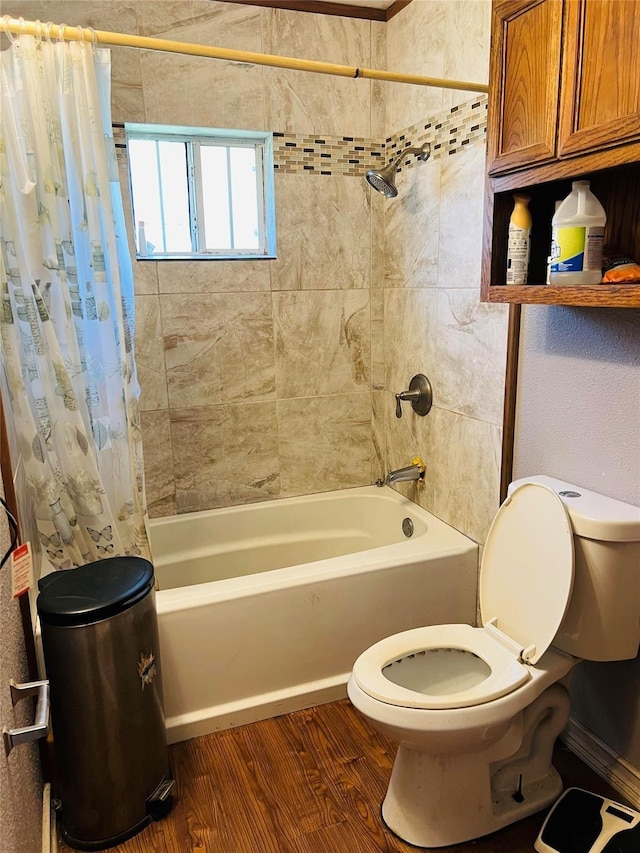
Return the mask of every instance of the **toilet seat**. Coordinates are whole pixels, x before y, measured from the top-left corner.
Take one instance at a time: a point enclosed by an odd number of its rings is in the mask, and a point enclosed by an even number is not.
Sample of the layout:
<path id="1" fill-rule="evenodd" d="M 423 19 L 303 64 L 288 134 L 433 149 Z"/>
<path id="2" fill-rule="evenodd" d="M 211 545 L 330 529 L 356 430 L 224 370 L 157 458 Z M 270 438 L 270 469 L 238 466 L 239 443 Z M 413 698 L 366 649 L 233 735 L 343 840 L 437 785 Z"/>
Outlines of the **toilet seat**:
<path id="1" fill-rule="evenodd" d="M 516 689 L 531 677 L 528 668 L 517 660 L 512 652 L 495 640 L 482 628 L 474 628 L 465 624 L 450 624 L 423 627 L 400 633 L 386 638 L 367 649 L 357 660 L 353 668 L 353 676 L 357 684 L 370 696 L 388 704 L 414 708 L 433 709 L 463 708 L 491 701 Z M 488 666 L 489 674 L 485 679 L 461 691 L 445 693 L 425 693 L 410 689 L 393 682 L 383 673 L 386 667 L 411 656 L 431 652 L 444 652 L 448 650 L 458 650 L 480 659 Z"/>
<path id="2" fill-rule="evenodd" d="M 529 665 L 535 664 L 549 647 L 563 619 L 571 596 L 574 569 L 573 532 L 564 504 L 552 489 L 537 483 L 526 483 L 512 492 L 496 514 L 487 538 L 482 564 L 479 594 L 483 628 L 473 628 L 468 625 L 439 625 L 415 629 L 386 638 L 367 649 L 354 664 L 353 676 L 359 687 L 371 697 L 388 704 L 411 708 L 434 709 L 464 708 L 489 702 L 513 691 L 531 678 Z M 437 653 L 449 650 L 469 655 L 468 661 L 453 655 L 451 689 L 447 690 L 447 664 L 437 658 Z M 396 678 L 392 667 L 424 654 L 424 661 L 407 665 L 405 673 Z M 463 686 L 458 690 L 455 683 L 457 674 Z M 478 659 L 486 665 L 484 678 Z M 425 687 L 411 689 L 422 680 Z"/>
<path id="3" fill-rule="evenodd" d="M 569 604 L 573 587 L 574 569 L 573 529 L 566 507 L 556 492 L 542 484 L 527 482 L 514 490 L 501 506 L 493 520 L 485 544 L 479 583 L 479 602 L 483 625 L 492 624 L 514 641 L 523 651 L 523 657 L 528 663 L 535 664 L 551 644 L 561 624 Z"/>

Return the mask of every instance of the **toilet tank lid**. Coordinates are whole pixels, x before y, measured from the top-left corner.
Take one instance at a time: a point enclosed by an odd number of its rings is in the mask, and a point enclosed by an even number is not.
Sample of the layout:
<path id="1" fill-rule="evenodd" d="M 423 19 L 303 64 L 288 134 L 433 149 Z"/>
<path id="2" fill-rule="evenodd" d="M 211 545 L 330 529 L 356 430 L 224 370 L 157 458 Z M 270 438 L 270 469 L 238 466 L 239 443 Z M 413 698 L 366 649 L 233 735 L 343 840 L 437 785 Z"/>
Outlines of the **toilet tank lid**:
<path id="1" fill-rule="evenodd" d="M 568 511 L 574 534 L 598 541 L 619 542 L 640 542 L 640 507 L 605 496 L 593 491 L 544 475 L 536 475 L 515 480 L 509 485 L 508 494 L 524 483 L 536 483 L 544 485 L 556 492 L 560 497 Z"/>

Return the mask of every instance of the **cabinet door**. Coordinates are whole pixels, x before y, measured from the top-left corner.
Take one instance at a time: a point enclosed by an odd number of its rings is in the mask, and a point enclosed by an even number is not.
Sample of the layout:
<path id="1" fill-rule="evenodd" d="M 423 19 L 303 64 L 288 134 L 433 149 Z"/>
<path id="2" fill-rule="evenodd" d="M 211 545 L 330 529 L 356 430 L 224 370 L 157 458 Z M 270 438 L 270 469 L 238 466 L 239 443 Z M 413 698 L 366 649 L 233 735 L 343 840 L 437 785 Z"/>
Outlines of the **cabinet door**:
<path id="1" fill-rule="evenodd" d="M 565 156 L 617 145 L 640 138 L 640 70 L 638 54 L 640 47 L 640 0 L 569 0 L 565 4 L 565 45 L 563 61 L 559 146 L 559 156 Z"/>
<path id="2" fill-rule="evenodd" d="M 493 7 L 490 81 L 489 148 L 489 173 L 494 174 L 516 168 L 547 162 L 555 157 L 558 110 L 558 88 L 562 27 L 562 0 L 497 0 Z"/>

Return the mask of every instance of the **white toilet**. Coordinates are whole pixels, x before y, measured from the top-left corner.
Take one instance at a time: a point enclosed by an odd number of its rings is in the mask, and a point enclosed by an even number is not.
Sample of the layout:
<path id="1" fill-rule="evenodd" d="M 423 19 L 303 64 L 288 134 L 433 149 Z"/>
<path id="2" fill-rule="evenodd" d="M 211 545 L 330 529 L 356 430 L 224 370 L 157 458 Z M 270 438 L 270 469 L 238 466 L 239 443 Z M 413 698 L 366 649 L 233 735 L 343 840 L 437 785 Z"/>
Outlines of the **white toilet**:
<path id="1" fill-rule="evenodd" d="M 514 482 L 489 531 L 483 555 L 479 594 L 483 628 L 466 625 L 439 625 L 402 632 L 374 644 L 356 660 L 347 690 L 353 705 L 379 730 L 400 744 L 381 813 L 387 826 L 408 843 L 424 847 L 442 847 L 480 837 L 544 808 L 559 796 L 563 785 L 551 762 L 553 743 L 568 721 L 569 703 L 565 677 L 580 659 L 604 661 L 636 658 L 640 641 L 640 509 L 544 475 Z"/>

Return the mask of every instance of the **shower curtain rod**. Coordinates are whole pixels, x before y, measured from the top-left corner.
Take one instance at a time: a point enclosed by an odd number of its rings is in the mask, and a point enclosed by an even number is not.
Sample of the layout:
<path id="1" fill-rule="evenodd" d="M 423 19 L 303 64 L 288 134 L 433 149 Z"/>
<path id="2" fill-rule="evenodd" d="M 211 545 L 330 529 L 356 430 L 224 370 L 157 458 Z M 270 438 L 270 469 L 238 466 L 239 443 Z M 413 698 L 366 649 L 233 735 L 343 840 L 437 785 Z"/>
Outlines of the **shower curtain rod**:
<path id="1" fill-rule="evenodd" d="M 296 58 L 194 44 L 184 42 L 132 35 L 86 28 L 27 21 L 6 17 L 0 19 L 0 29 L 7 32 L 76 41 L 94 41 L 101 44 L 127 47 L 260 65 L 353 78 L 361 78 L 482 93 L 488 93 L 488 85 L 470 82 L 404 74 Z"/>

